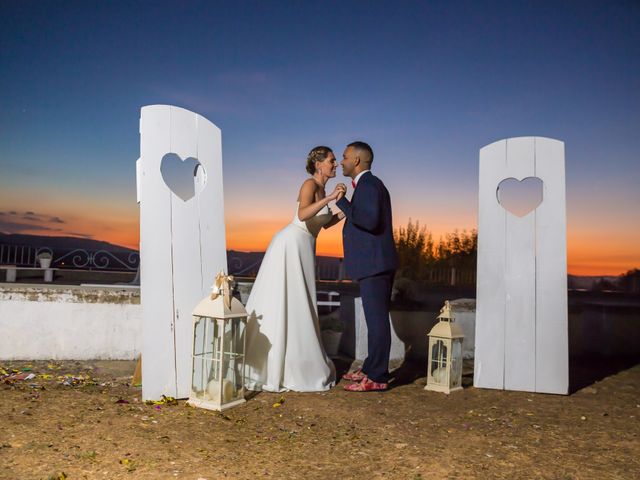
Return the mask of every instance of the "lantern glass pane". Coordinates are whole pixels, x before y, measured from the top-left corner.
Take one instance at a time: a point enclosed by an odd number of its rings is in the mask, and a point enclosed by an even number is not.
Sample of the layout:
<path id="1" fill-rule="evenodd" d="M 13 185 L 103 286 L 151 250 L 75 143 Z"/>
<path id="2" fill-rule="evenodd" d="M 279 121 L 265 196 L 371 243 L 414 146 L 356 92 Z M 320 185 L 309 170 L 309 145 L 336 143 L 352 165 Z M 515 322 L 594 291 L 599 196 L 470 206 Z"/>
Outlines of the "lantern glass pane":
<path id="1" fill-rule="evenodd" d="M 219 330 L 218 324 L 214 319 L 207 317 L 196 317 L 194 328 L 193 364 L 192 379 L 192 395 L 203 400 L 220 402 L 219 387 L 220 379 L 219 369 L 221 360 L 220 338 L 218 334 Z"/>
<path id="2" fill-rule="evenodd" d="M 226 403 L 244 398 L 243 381 L 243 369 L 244 365 L 243 344 L 243 333 L 242 322 L 240 318 L 229 320 L 225 325 L 224 338 L 224 353 L 222 357 L 222 388 L 221 393 L 222 399 L 222 403 Z"/>
<path id="3" fill-rule="evenodd" d="M 206 319 L 199 317 L 195 317 L 193 337 L 192 382 L 192 392 L 197 396 L 201 396 L 205 388 L 203 375 L 204 369 L 205 336 L 205 327 Z"/>
<path id="4" fill-rule="evenodd" d="M 451 386 L 452 388 L 460 386 L 461 382 L 462 366 L 463 361 L 462 354 L 462 339 L 454 339 L 452 345 L 451 368 Z"/>
<path id="5" fill-rule="evenodd" d="M 446 372 L 447 356 L 447 347 L 443 340 L 437 340 L 432 344 L 431 355 L 430 375 L 437 384 L 446 384 L 447 378 Z"/>
<path id="6" fill-rule="evenodd" d="M 234 320 L 235 325 L 234 330 L 234 342 L 236 346 L 235 349 L 236 353 L 244 359 L 244 351 L 245 343 L 244 339 L 245 335 L 246 318 L 238 318 Z"/>

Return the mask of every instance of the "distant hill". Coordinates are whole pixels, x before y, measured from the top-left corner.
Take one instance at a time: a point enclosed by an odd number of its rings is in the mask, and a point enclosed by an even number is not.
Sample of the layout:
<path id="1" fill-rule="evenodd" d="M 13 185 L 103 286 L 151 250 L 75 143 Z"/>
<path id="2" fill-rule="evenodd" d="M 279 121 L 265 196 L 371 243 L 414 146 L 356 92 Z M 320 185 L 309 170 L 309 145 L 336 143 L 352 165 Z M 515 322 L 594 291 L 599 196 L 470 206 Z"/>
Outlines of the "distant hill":
<path id="1" fill-rule="evenodd" d="M 68 249 L 103 250 L 113 252 L 136 252 L 136 250 L 102 241 L 75 237 L 62 237 L 18 234 L 8 234 L 0 233 L 0 243 L 12 245 L 20 245 L 38 247 L 46 247 L 64 250 Z"/>
<path id="2" fill-rule="evenodd" d="M 127 254 L 138 251 L 133 249 L 103 241 L 76 237 L 62 237 L 20 234 L 8 234 L 0 233 L 0 244 L 31 246 L 36 248 L 45 247 L 60 251 L 79 249 L 90 251 L 102 250 L 114 253 Z M 256 275 L 265 252 L 246 252 L 227 250 L 227 260 L 230 274 L 252 276 Z M 591 290 L 604 283 L 616 285 L 621 281 L 622 276 L 584 276 L 568 275 L 568 285 L 569 289 Z M 337 278 L 339 274 L 341 259 L 337 257 L 316 256 L 317 274 L 319 278 Z"/>

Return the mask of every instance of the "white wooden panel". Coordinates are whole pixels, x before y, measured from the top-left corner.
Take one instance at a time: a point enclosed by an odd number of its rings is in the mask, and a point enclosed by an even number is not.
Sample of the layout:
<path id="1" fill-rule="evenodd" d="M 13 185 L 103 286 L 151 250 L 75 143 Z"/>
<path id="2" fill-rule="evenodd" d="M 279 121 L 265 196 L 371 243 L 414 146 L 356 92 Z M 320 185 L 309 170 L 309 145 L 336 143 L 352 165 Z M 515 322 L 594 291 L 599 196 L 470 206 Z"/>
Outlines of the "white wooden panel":
<path id="1" fill-rule="evenodd" d="M 537 256 L 536 341 L 536 391 L 548 393 L 567 394 L 569 385 L 568 366 L 568 348 L 566 230 L 566 212 L 564 146 L 563 142 L 548 138 L 536 137 L 536 175 L 544 180 L 544 199 L 537 211 L 537 230 L 536 234 Z"/>
<path id="2" fill-rule="evenodd" d="M 505 302 L 505 389 L 516 390 L 535 391 L 535 280 L 536 276 L 535 263 L 535 220 L 534 212 L 520 218 L 509 213 L 507 216 L 506 255 L 505 274 L 504 278 L 506 291 Z"/>
<path id="3" fill-rule="evenodd" d="M 566 393 L 568 389 L 568 355 L 566 265 L 566 234 L 564 152 L 562 142 L 536 137 L 521 137 L 497 142 L 480 149 L 480 183 L 479 196 L 477 310 L 474 385 L 480 387 L 559 393 Z M 521 180 L 528 177 L 539 177 L 543 183 L 543 200 L 536 210 L 520 218 L 503 209 L 495 197 L 497 185 L 506 178 Z"/>
<path id="4" fill-rule="evenodd" d="M 216 271 L 226 270 L 226 250 L 222 182 L 222 158 L 220 144 L 220 130 L 207 120 L 192 112 L 174 106 L 151 106 L 142 108 L 142 163 L 148 162 L 154 173 L 152 180 L 144 176 L 140 188 L 144 193 L 141 197 L 141 259 L 146 257 L 148 263 L 163 266 L 154 270 L 155 274 L 148 273 L 142 268 L 142 288 L 150 293 L 142 298 L 144 322 L 152 327 L 145 329 L 145 341 L 149 347 L 143 353 L 143 365 L 156 365 L 146 375 L 143 369 L 143 399 L 158 398 L 163 394 L 183 398 L 189 395 L 191 376 L 192 322 L 191 313 L 196 304 L 208 293 Z M 185 201 L 171 191 L 163 181 L 160 171 L 160 160 L 168 153 L 175 153 L 183 160 L 190 157 L 198 160 L 202 167 L 197 170 L 195 197 Z M 161 114 L 162 118 L 158 128 L 152 131 L 156 145 L 146 157 L 144 146 L 147 142 L 147 117 L 153 117 L 153 123 L 157 123 L 154 113 Z M 155 213 L 156 224 L 148 224 L 142 229 L 142 211 Z M 169 333 L 157 338 L 154 328 L 157 323 L 167 324 Z M 156 196 L 147 194 L 150 189 L 163 193 L 166 198 L 162 203 L 155 202 Z M 145 248 L 149 243 L 165 245 L 162 250 Z M 146 311 L 164 320 L 159 323 L 146 315 Z M 212 201 L 216 201 L 215 208 L 201 208 Z M 164 225 L 162 231 L 153 229 L 160 224 Z M 163 376 L 168 377 L 170 382 L 160 381 Z M 200 234 L 204 228 L 206 235 Z"/>
<path id="5" fill-rule="evenodd" d="M 169 152 L 170 106 L 154 105 L 141 108 L 141 122 L 140 189 L 143 193 L 140 204 L 140 257 L 141 279 L 141 303 L 143 311 L 143 338 L 142 355 L 143 399 L 159 399 L 162 394 L 176 396 L 176 386 L 173 323 L 172 274 L 170 259 L 171 253 L 171 241 L 170 192 L 165 185 L 160 172 L 160 162 L 165 153 Z"/>
<path id="6" fill-rule="evenodd" d="M 504 345 L 505 285 L 504 281 L 505 257 L 505 211 L 497 203 L 496 192 L 497 186 L 502 179 L 506 161 L 506 141 L 502 140 L 486 146 L 480 150 L 479 177 L 478 249 L 477 280 L 477 294 L 474 373 L 474 385 L 478 387 L 504 389 Z"/>
<path id="7" fill-rule="evenodd" d="M 506 164 L 506 169 L 502 173 L 505 178 L 512 177 L 521 180 L 527 177 L 535 176 L 535 168 L 534 137 L 517 137 L 506 140 L 506 152 L 507 157 Z"/>
<path id="8" fill-rule="evenodd" d="M 175 350 L 176 354 L 177 398 L 188 397 L 190 391 L 191 373 L 191 352 L 193 344 L 193 330 L 191 312 L 203 297 L 201 289 L 202 279 L 199 230 L 199 213 L 194 196 L 186 202 L 172 192 L 171 197 L 173 288 L 175 319 Z M 182 159 L 195 158 L 201 162 L 206 160 L 199 159 L 197 125 L 197 114 L 178 107 L 171 106 L 171 150 Z M 185 169 L 184 173 L 193 175 L 194 171 Z"/>
<path id="9" fill-rule="evenodd" d="M 505 245 L 505 355 L 505 389 L 531 391 L 535 390 L 535 252 L 535 211 L 531 212 L 523 217 L 519 217 L 505 210 L 506 214 Z M 507 164 L 504 173 L 505 177 L 512 177 L 520 181 L 525 178 L 535 176 L 534 141 L 532 137 L 521 137 L 507 140 Z"/>
<path id="10" fill-rule="evenodd" d="M 170 151 L 177 154 L 183 159 L 190 157 L 196 158 L 198 153 L 197 136 L 197 114 L 176 106 L 170 106 L 171 118 L 170 145 Z"/>
<path id="11" fill-rule="evenodd" d="M 141 200 L 141 188 L 142 172 L 141 159 L 136 160 L 136 202 L 139 204 Z"/>

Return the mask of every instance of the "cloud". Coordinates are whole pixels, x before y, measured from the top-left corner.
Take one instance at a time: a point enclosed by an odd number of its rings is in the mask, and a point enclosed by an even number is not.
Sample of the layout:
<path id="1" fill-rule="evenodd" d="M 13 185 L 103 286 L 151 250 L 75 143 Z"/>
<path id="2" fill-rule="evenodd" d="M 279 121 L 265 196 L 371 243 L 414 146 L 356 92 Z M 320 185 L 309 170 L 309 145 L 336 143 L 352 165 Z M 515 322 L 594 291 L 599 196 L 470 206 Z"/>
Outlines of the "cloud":
<path id="1" fill-rule="evenodd" d="M 92 234 L 81 233 L 73 232 L 65 232 L 65 236 L 80 237 L 80 238 L 93 239 L 95 236 Z"/>
<path id="2" fill-rule="evenodd" d="M 17 233 L 26 233 L 36 231 L 40 231 L 44 232 L 48 231 L 53 232 L 60 232 L 63 230 L 60 228 L 54 228 L 42 225 L 36 225 L 11 221 L 0 220 L 0 230 L 4 233 L 10 234 Z"/>
<path id="3" fill-rule="evenodd" d="M 22 213 L 15 211 L 2 211 L 0 214 L 0 232 L 7 234 L 45 234 L 49 233 L 59 235 L 93 239 L 95 235 L 78 232 L 68 232 L 58 225 L 66 224 L 67 222 L 59 216 L 55 216 L 37 213 L 33 211 L 26 211 Z"/>
<path id="4" fill-rule="evenodd" d="M 30 210 L 23 213 L 15 211 L 6 211 L 0 212 L 0 231 L 11 234 L 47 232 L 65 233 L 63 229 L 57 226 L 58 225 L 67 223 L 63 219 L 58 216 L 39 214 Z M 69 233 L 69 235 L 78 236 L 85 238 L 91 238 L 91 236 L 83 233 Z"/>
<path id="5" fill-rule="evenodd" d="M 75 232 L 68 232 L 59 227 L 51 227 L 43 225 L 36 225 L 12 221 L 8 221 L 0 219 L 0 232 L 7 234 L 28 234 L 52 232 L 61 233 L 65 236 L 69 236 L 89 239 L 93 239 L 94 235 L 85 233 Z"/>
<path id="6" fill-rule="evenodd" d="M 215 74 L 208 77 L 208 81 L 215 86 L 212 94 L 212 89 L 203 90 L 191 89 L 175 89 L 157 85 L 151 86 L 158 97 L 171 104 L 178 105 L 205 115 L 211 116 L 210 120 L 214 121 L 219 116 L 228 116 L 244 118 L 249 117 L 254 117 L 265 110 L 265 99 L 269 106 L 273 106 L 271 90 L 279 87 L 278 76 L 272 73 L 260 71 L 228 71 Z"/>
<path id="7" fill-rule="evenodd" d="M 266 83 L 270 79 L 269 75 L 265 72 L 256 71 L 252 72 L 233 72 L 232 71 L 220 73 L 215 75 L 215 78 L 221 82 L 231 84 L 235 86 L 253 86 Z"/>
<path id="8" fill-rule="evenodd" d="M 16 217 L 16 221 L 25 221 L 44 224 L 52 223 L 57 224 L 64 224 L 67 222 L 58 216 L 54 216 L 43 214 L 39 214 L 33 211 L 27 211 L 21 214 L 15 211 L 10 211 L 8 212 L 0 212 L 0 216 L 9 217 L 9 216 Z"/>
<path id="9" fill-rule="evenodd" d="M 215 97 L 209 94 L 203 94 L 191 92 L 177 91 L 164 91 L 161 95 L 167 99 L 167 103 L 181 106 L 192 111 L 195 111 L 205 116 L 215 123 L 218 116 L 228 115 L 234 117 L 251 117 L 255 115 L 256 109 L 252 102 L 247 99 L 245 94 L 226 92 L 225 96 Z"/>

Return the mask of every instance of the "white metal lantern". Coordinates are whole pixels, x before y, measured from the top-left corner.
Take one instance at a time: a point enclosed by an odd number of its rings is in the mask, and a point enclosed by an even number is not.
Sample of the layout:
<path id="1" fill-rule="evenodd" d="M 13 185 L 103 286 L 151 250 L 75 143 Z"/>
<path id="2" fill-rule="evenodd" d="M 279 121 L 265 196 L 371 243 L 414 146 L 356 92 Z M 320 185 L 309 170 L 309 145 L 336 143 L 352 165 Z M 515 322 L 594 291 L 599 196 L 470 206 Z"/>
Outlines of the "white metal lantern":
<path id="1" fill-rule="evenodd" d="M 462 343 L 464 336 L 461 329 L 455 322 L 449 301 L 446 301 L 438 316 L 439 321 L 428 334 L 429 338 L 428 361 L 427 384 L 424 389 L 447 393 L 462 389 Z"/>
<path id="2" fill-rule="evenodd" d="M 217 275 L 211 295 L 202 300 L 193 311 L 193 336 L 192 381 L 191 392 L 188 403 L 193 406 L 220 411 L 244 403 L 245 332 L 247 313 L 241 302 L 231 296 L 230 282 L 234 279 L 222 272 Z"/>

